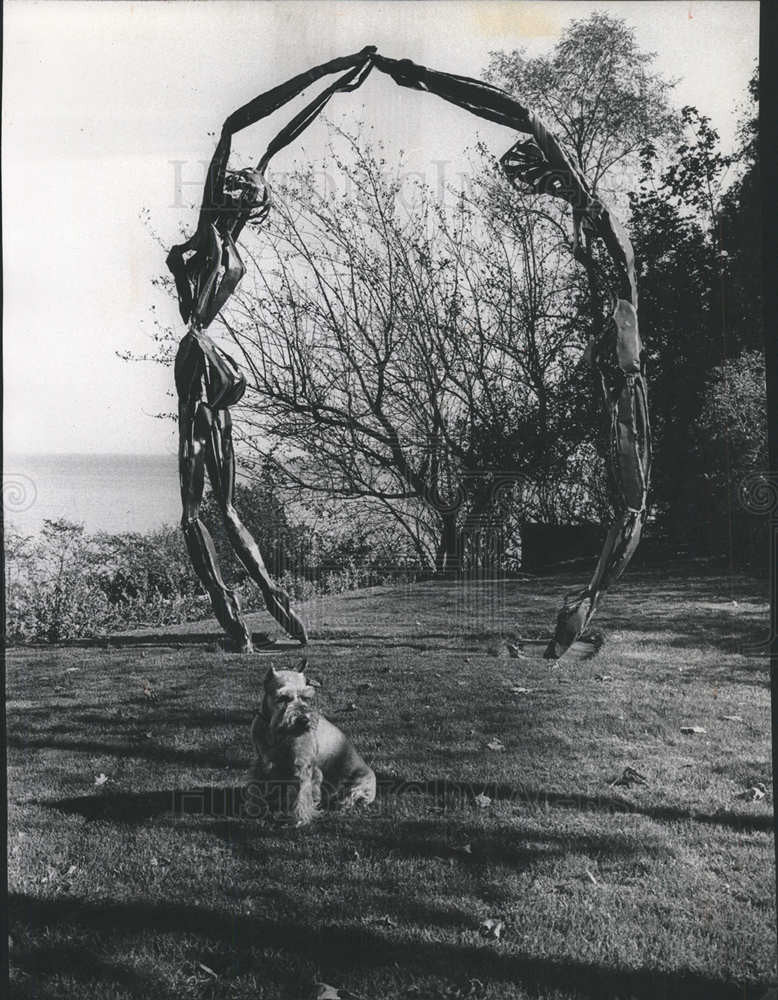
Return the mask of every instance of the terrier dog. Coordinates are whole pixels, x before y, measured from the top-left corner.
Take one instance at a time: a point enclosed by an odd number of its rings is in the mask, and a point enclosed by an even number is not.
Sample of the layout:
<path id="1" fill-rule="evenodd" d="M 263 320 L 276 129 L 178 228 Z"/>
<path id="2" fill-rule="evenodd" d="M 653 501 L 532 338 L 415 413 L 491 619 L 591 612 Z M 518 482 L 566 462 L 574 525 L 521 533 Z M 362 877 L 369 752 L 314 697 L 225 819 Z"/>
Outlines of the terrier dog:
<path id="1" fill-rule="evenodd" d="M 271 667 L 265 678 L 263 698 L 258 715 L 253 720 L 251 734 L 257 755 L 250 777 L 251 781 L 271 781 L 288 782 L 294 794 L 291 812 L 298 826 L 308 824 L 319 811 L 323 787 L 328 794 L 336 797 L 342 807 L 349 808 L 359 803 L 369 804 L 376 798 L 376 775 L 365 763 L 345 735 L 313 707 L 315 689 L 308 684 L 303 671 L 277 670 Z"/>

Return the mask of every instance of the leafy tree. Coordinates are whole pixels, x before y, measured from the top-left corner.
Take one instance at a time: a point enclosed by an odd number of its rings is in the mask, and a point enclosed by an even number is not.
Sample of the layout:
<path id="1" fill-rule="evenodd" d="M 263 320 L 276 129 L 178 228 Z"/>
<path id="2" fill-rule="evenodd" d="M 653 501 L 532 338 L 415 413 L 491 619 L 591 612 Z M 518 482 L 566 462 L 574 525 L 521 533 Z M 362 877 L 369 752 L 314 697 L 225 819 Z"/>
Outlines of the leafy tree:
<path id="1" fill-rule="evenodd" d="M 753 470 L 767 469 L 767 413 L 765 383 L 765 360 L 762 350 L 747 351 L 715 368 L 708 375 L 705 398 L 697 423 L 699 434 L 707 453 L 709 470 L 719 481 L 721 494 L 727 492 L 733 478 Z"/>
<path id="2" fill-rule="evenodd" d="M 640 50 L 632 31 L 622 19 L 597 11 L 585 19 L 573 20 L 549 55 L 529 57 L 524 50 L 491 53 L 488 76 L 537 113 L 576 156 L 589 183 L 597 190 L 622 189 L 621 175 L 635 172 L 641 151 L 650 145 L 661 151 L 678 132 L 678 115 L 669 104 L 673 83 L 651 68 L 656 54 Z"/>
<path id="3" fill-rule="evenodd" d="M 718 214 L 719 242 L 725 264 L 725 286 L 724 319 L 728 342 L 728 353 L 733 354 L 743 349 L 762 349 L 764 342 L 762 299 L 763 263 L 761 240 L 763 209 L 761 195 L 759 157 L 759 121 L 758 117 L 759 79 L 757 68 L 749 81 L 748 95 L 738 131 L 739 144 L 731 162 L 740 173 L 723 195 Z"/>
<path id="4" fill-rule="evenodd" d="M 631 195 L 631 232 L 639 267 L 641 328 L 645 331 L 654 445 L 652 501 L 666 527 L 674 536 L 685 537 L 689 522 L 706 517 L 706 489 L 701 489 L 703 469 L 692 429 L 699 412 L 711 359 L 721 360 L 721 347 L 715 310 L 716 254 L 703 225 L 669 196 L 666 184 L 655 176 L 653 156 L 648 158 L 639 190 Z"/>
<path id="5" fill-rule="evenodd" d="M 758 196 L 754 181 L 758 171 L 755 116 L 748 117 L 740 129 L 741 146 L 732 157 L 721 154 L 717 134 L 706 117 L 688 106 L 681 111 L 687 133 L 664 170 L 658 166 L 656 152 L 650 145 L 643 152 L 640 188 L 630 196 L 632 235 L 640 268 L 641 294 L 641 323 L 646 332 L 655 441 L 654 501 L 662 521 L 674 539 L 707 545 L 716 532 L 709 528 L 697 530 L 719 518 L 730 491 L 722 485 L 733 481 L 736 455 L 754 450 L 743 441 L 725 448 L 729 424 L 714 429 L 714 416 L 724 417 L 725 383 L 729 373 L 754 402 L 764 385 L 754 348 L 761 342 Z M 740 176 L 731 183 L 732 166 L 740 166 Z M 752 377 L 746 381 L 743 365 L 752 369 Z M 749 86 L 752 97 L 756 94 L 756 77 Z"/>

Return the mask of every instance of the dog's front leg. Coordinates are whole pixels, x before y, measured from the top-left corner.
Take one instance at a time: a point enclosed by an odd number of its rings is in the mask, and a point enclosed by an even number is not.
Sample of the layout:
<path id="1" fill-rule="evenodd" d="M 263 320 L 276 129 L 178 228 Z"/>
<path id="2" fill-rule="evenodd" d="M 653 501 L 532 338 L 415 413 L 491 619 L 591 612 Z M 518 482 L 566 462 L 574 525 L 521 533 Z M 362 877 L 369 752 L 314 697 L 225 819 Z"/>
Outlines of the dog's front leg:
<path id="1" fill-rule="evenodd" d="M 314 768 L 310 763 L 298 769 L 293 780 L 296 786 L 295 800 L 292 809 L 292 815 L 297 826 L 309 824 L 318 811 L 318 803 L 315 799 L 313 774 Z"/>
<path id="2" fill-rule="evenodd" d="M 374 801 L 376 796 L 376 778 L 374 772 L 366 766 L 363 771 L 353 778 L 341 791 L 341 808 L 347 810 L 359 805 L 368 805 Z"/>
<path id="3" fill-rule="evenodd" d="M 322 790 L 323 774 L 320 768 L 314 765 L 312 772 L 312 797 L 315 808 L 318 810 L 320 806 L 322 795 Z"/>

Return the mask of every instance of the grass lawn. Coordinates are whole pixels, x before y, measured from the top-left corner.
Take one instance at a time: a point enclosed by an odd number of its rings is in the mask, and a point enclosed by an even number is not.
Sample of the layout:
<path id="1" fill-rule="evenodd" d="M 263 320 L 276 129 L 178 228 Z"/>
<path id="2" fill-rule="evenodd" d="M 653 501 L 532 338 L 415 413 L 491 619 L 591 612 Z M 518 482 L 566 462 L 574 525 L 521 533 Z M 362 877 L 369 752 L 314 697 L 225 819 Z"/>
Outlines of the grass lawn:
<path id="1" fill-rule="evenodd" d="M 768 614 L 763 586 L 743 577 L 692 575 L 678 568 L 660 572 L 631 572 L 604 602 L 596 622 L 608 633 L 604 648 L 594 659 L 541 660 L 542 643 L 525 642 L 522 658 L 510 657 L 501 640 L 547 636 L 562 592 L 586 575 L 481 584 L 425 583 L 324 598 L 302 608 L 312 627 L 309 675 L 320 679 L 320 707 L 349 734 L 379 777 L 378 801 L 363 814 L 326 814 L 304 830 L 242 814 L 241 786 L 251 759 L 249 728 L 267 666 L 294 665 L 298 654 L 279 650 L 247 656 L 224 653 L 211 638 L 212 621 L 148 638 L 145 645 L 10 650 L 7 656 L 9 768 L 9 864 L 12 983 L 15 998 L 312 998 L 320 981 L 370 1000 L 405 998 L 680 998 L 758 1000 L 776 974 L 768 661 L 743 649 L 763 637 Z M 645 775 L 647 784 L 614 785 L 628 765 Z M 487 918 L 504 922 L 502 936 L 491 940 L 478 930 Z M 737 797 L 759 781 L 769 790 L 760 802 Z M 256 631 L 273 623 L 260 614 L 251 618 Z M 683 736 L 681 726 L 700 726 L 706 732 Z"/>

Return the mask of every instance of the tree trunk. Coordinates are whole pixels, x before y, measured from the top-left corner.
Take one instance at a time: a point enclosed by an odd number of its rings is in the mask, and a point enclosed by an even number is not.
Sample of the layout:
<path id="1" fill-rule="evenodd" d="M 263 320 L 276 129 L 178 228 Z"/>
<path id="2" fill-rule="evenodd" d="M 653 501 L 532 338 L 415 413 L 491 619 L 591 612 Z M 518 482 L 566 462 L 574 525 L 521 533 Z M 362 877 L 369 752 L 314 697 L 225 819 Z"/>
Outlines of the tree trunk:
<path id="1" fill-rule="evenodd" d="M 462 574 L 462 536 L 457 527 L 457 517 L 455 513 L 442 515 L 442 524 L 440 540 L 437 551 L 436 570 L 439 575 L 450 576 L 457 576 Z"/>

